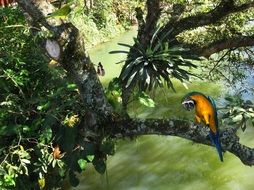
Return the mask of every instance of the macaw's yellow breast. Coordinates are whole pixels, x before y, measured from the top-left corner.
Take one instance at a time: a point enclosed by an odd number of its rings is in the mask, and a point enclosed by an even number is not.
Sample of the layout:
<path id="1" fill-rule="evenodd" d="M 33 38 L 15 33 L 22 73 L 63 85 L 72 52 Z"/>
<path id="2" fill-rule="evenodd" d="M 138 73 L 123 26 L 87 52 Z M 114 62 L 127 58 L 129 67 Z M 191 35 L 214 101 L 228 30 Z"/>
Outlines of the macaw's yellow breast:
<path id="1" fill-rule="evenodd" d="M 195 108 L 196 116 L 199 117 L 204 124 L 208 125 L 213 132 L 216 133 L 216 126 L 215 115 L 213 106 L 209 100 L 204 96 L 199 94 L 195 94 L 195 95 L 190 96 L 191 99 L 195 101 Z"/>

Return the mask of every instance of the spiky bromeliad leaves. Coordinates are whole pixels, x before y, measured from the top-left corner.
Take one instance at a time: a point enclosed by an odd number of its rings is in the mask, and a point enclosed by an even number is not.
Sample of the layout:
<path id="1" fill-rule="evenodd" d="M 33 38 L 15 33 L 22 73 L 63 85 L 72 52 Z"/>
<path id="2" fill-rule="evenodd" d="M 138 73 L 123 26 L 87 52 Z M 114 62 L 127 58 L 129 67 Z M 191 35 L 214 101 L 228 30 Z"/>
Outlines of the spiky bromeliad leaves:
<path id="1" fill-rule="evenodd" d="M 149 43 L 146 47 L 138 40 L 134 37 L 135 45 L 133 46 L 127 44 L 119 43 L 119 45 L 130 48 L 130 51 L 112 51 L 109 53 L 124 53 L 128 54 L 127 59 L 117 63 L 126 62 L 119 77 L 123 85 L 123 88 L 133 88 L 138 85 L 139 90 L 142 91 L 151 90 L 157 88 L 158 86 L 163 87 L 163 80 L 169 88 L 175 90 L 172 82 L 172 78 L 175 78 L 181 81 L 182 83 L 189 80 L 191 75 L 195 76 L 186 69 L 197 67 L 191 62 L 194 60 L 200 60 L 199 57 L 189 53 L 188 50 L 183 48 L 179 46 L 171 46 L 166 38 L 168 34 L 160 35 L 161 27 L 155 31 Z"/>

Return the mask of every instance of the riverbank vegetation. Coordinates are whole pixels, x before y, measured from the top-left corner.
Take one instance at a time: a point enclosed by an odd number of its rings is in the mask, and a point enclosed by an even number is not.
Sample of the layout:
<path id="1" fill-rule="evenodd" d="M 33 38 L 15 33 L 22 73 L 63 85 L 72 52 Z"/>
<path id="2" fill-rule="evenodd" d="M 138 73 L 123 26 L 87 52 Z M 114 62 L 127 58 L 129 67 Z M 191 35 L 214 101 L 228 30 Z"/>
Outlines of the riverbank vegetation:
<path id="1" fill-rule="evenodd" d="M 92 164 L 99 173 L 105 173 L 107 156 L 115 154 L 115 145 L 118 138 L 135 137 L 148 134 L 173 135 L 206 145 L 213 146 L 207 137 L 207 128 L 199 128 L 191 122 L 184 119 L 142 119 L 130 117 L 127 110 L 130 102 L 136 101 L 148 107 L 157 106 L 148 94 L 161 87 L 167 87 L 173 90 L 175 78 L 186 85 L 193 77 L 217 81 L 223 78 L 231 84 L 244 77 L 243 67 L 251 70 L 253 66 L 253 34 L 254 2 L 248 0 L 188 1 L 146 0 L 148 1 L 102 0 L 37 1 L 29 0 L 17 0 L 17 5 L 0 9 L 0 111 L 0 133 L 1 139 L 0 156 L 1 160 L 0 171 L 0 189 L 51 189 L 59 187 L 64 179 L 68 178 L 71 185 L 77 186 L 79 181 L 76 175 L 86 169 L 86 164 Z M 130 49 L 110 52 L 113 53 L 126 53 L 127 57 L 123 64 L 120 76 L 112 80 L 106 90 L 101 86 L 95 67 L 86 52 L 87 48 L 104 41 L 137 23 L 138 32 L 133 45 L 119 44 Z M 223 150 L 234 154 L 246 165 L 254 165 L 254 150 L 241 144 L 236 133 L 238 129 L 245 130 L 247 121 L 252 123 L 254 116 L 253 103 L 248 100 L 241 100 L 240 94 L 238 98 L 228 98 L 224 117 L 221 141 Z M 196 68 L 202 71 L 198 75 L 194 72 Z"/>
<path id="2" fill-rule="evenodd" d="M 86 1 L 76 1 L 76 5 L 72 12 L 69 16 L 71 20 L 79 30 L 85 42 L 87 49 L 99 43 L 107 41 L 111 38 L 116 36 L 128 29 L 133 25 L 137 23 L 135 15 L 135 7 L 144 7 L 144 2 L 131 0 L 132 1 L 122 0 L 119 1 L 115 0 L 106 0 L 108 1 L 100 0 L 95 1 L 91 0 Z"/>

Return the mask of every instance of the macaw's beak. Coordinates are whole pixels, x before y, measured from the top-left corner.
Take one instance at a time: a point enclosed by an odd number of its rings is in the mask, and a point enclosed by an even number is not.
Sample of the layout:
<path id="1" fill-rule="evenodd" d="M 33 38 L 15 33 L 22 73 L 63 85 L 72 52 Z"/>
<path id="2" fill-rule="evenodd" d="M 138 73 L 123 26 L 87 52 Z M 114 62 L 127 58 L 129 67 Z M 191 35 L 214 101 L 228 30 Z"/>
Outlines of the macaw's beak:
<path id="1" fill-rule="evenodd" d="M 189 111 L 193 109 L 194 109 L 195 105 L 195 104 L 193 100 L 184 100 L 182 103 L 183 107 L 187 110 Z"/>

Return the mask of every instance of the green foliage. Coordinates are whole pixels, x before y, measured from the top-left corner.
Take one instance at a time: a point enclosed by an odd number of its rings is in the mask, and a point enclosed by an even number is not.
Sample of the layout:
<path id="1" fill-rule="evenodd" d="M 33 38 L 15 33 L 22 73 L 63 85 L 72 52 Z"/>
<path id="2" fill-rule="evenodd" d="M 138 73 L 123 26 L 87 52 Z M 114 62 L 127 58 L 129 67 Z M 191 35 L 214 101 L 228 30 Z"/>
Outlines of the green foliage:
<path id="1" fill-rule="evenodd" d="M 85 125 L 81 119 L 85 114 L 85 108 L 82 106 L 76 85 L 68 81 L 64 70 L 60 67 L 50 67 L 48 58 L 44 56 L 41 50 L 37 45 L 41 43 L 42 38 L 47 34 L 40 33 L 34 36 L 30 31 L 20 10 L 15 8 L 0 9 L 0 107 L 0 135 L 1 139 L 0 146 L 0 189 L 12 188 L 19 189 L 51 189 L 59 187 L 59 182 L 68 176 L 70 182 L 73 186 L 77 186 L 79 181 L 75 173 L 85 171 L 87 163 L 92 163 L 98 172 L 103 173 L 106 169 L 106 160 L 108 155 L 113 155 L 115 151 L 115 142 L 110 139 L 104 137 L 102 133 L 100 139 L 97 134 L 89 136 L 89 142 L 79 143 L 80 131 Z M 119 95 L 117 88 L 112 84 L 111 90 L 115 93 Z M 24 188 L 24 184 L 28 184 Z"/>
<path id="2" fill-rule="evenodd" d="M 140 103 L 145 106 L 150 107 L 155 107 L 155 102 L 151 99 L 149 95 L 144 92 L 140 92 L 136 94 L 138 95 L 137 96 Z"/>
<path id="3" fill-rule="evenodd" d="M 121 94 L 122 96 L 122 91 L 120 83 L 119 78 L 115 78 L 110 81 L 110 82 L 107 89 L 105 90 L 105 94 L 109 102 L 115 110 L 115 111 L 119 113 L 123 113 L 122 101 Z M 133 96 L 133 101 L 136 101 L 143 105 L 147 107 L 155 107 L 155 102 L 151 99 L 149 95 L 143 91 L 137 91 Z"/>
<path id="4" fill-rule="evenodd" d="M 50 189 L 58 186 L 58 182 L 65 177 L 68 171 L 77 171 L 77 168 L 71 166 L 78 163 L 78 159 L 83 159 L 78 153 L 74 159 L 70 159 L 71 153 L 76 145 L 76 141 L 78 134 L 78 127 L 80 123 L 80 119 L 84 113 L 84 108 L 81 106 L 76 85 L 68 82 L 64 71 L 60 68 L 50 68 L 47 64 L 49 61 L 44 55 L 38 46 L 41 42 L 42 33 L 34 36 L 30 31 L 20 10 L 16 8 L 1 8 L 0 11 L 0 115 L 0 135 L 1 139 L 0 146 L 0 189 L 12 188 L 19 189 Z M 27 184 L 24 188 L 23 184 Z"/>
<path id="5" fill-rule="evenodd" d="M 46 17 L 47 18 L 53 18 L 66 19 L 69 14 L 70 14 L 71 10 L 70 4 L 67 4 L 62 7 L 58 9 Z"/>
<path id="6" fill-rule="evenodd" d="M 188 53 L 188 50 L 183 48 L 179 46 L 171 46 L 166 40 L 168 33 L 164 34 L 161 34 L 161 28 L 158 28 L 154 33 L 148 45 L 145 45 L 136 39 L 134 39 L 136 45 L 132 46 L 125 44 L 118 43 L 122 46 L 129 47 L 131 51 L 112 51 L 109 53 L 125 53 L 129 55 L 126 60 L 119 78 L 122 82 L 124 88 L 133 88 L 138 85 L 139 90 L 142 91 L 151 90 L 157 88 L 158 86 L 163 87 L 163 79 L 168 87 L 174 90 L 174 87 L 171 78 L 175 78 L 181 81 L 182 83 L 189 80 L 191 75 L 194 75 L 187 70 L 183 67 L 192 68 L 197 67 L 192 63 L 194 59 L 196 60 L 200 60 L 197 56 Z"/>
<path id="7" fill-rule="evenodd" d="M 122 111 L 122 98 L 121 100 L 122 91 L 119 83 L 119 79 L 117 78 L 115 78 L 111 80 L 109 84 L 107 89 L 105 90 L 105 94 L 110 104 L 111 104 L 115 111 L 120 112 Z"/>
<path id="8" fill-rule="evenodd" d="M 79 159 L 78 161 L 79 167 L 80 165 L 81 170 L 85 170 L 87 162 L 87 161 L 83 159 Z"/>
<path id="9" fill-rule="evenodd" d="M 106 164 L 104 160 L 102 159 L 94 159 L 93 162 L 94 167 L 98 173 L 103 174 L 105 173 L 106 169 Z"/>
<path id="10" fill-rule="evenodd" d="M 129 28 L 129 26 L 133 23 L 131 22 L 135 22 L 135 11 L 134 11 L 136 7 L 144 7 L 144 1 L 140 0 L 138 1 L 120 0 L 113 0 L 113 2 L 112 9 L 114 13 L 115 13 L 119 23 L 123 23 L 124 28 Z"/>
<path id="11" fill-rule="evenodd" d="M 20 175 L 24 175 L 28 176 L 28 168 L 31 163 L 30 160 L 30 153 L 33 149 L 25 150 L 24 150 L 23 146 L 18 144 L 18 145 L 9 147 L 8 154 L 7 153 L 1 163 L 0 168 L 0 187 L 4 188 L 5 187 L 15 187 L 16 185 L 16 178 Z"/>
<path id="12" fill-rule="evenodd" d="M 86 1 L 78 0 L 75 3 L 76 5 L 70 15 L 70 19 L 80 31 L 81 34 L 86 44 L 86 48 L 90 48 L 95 45 L 101 42 L 106 41 L 127 29 L 130 28 L 134 19 L 135 8 L 134 6 L 139 3 L 134 0 L 128 1 L 128 3 L 124 0 L 117 1 L 111 0 L 103 1 L 105 0 L 92 1 L 87 4 L 83 4 Z"/>
<path id="13" fill-rule="evenodd" d="M 101 145 L 100 150 L 105 154 L 110 155 L 114 155 L 115 153 L 115 141 L 110 139 L 108 139 L 104 141 Z"/>
<path id="14" fill-rule="evenodd" d="M 248 100 L 243 100 L 240 95 L 235 95 L 237 96 L 228 96 L 225 98 L 226 102 L 226 104 L 224 108 L 223 109 L 223 114 L 222 119 L 229 125 L 237 126 L 237 127 L 242 129 L 243 131 L 245 130 L 247 126 L 247 122 L 251 122 L 254 128 L 254 105 L 252 101 Z"/>
<path id="15" fill-rule="evenodd" d="M 110 14 L 111 10 L 112 0 L 105 1 L 101 0 L 99 0 L 94 3 L 96 3 L 93 9 L 91 10 L 92 12 L 93 17 L 92 17 L 98 28 L 103 28 L 108 21 L 108 18 L 107 18 Z"/>
<path id="16" fill-rule="evenodd" d="M 237 12 L 230 14 L 222 19 L 213 24 L 207 25 L 192 29 L 187 30 L 177 35 L 177 39 L 180 43 L 193 45 L 199 47 L 206 47 L 213 43 L 220 41 L 222 42 L 228 39 L 236 38 L 240 38 L 240 36 L 253 36 L 253 26 L 252 22 L 254 17 L 254 13 L 253 8 L 247 10 L 242 12 Z M 246 63 L 246 64 L 253 65 L 253 49 L 246 47 L 241 48 L 225 50 L 217 54 L 212 55 L 209 60 L 204 62 L 201 66 L 203 68 L 202 77 L 215 81 L 221 80 L 225 80 L 231 84 L 233 84 L 238 80 L 243 78 L 245 74 L 244 74 L 242 66 Z M 174 1 L 164 0 L 168 3 L 177 3 L 183 5 L 185 9 L 183 13 L 181 14 L 179 19 L 186 18 L 190 16 L 195 16 L 199 14 L 206 13 L 212 10 L 219 5 L 222 1 L 218 0 L 210 1 L 212 0 L 197 1 L 175 0 Z M 171 19 L 172 19 L 173 7 L 175 6 L 169 6 L 167 11 L 164 11 L 160 19 L 160 23 L 165 23 Z M 240 0 L 238 1 L 234 1 L 234 4 L 238 6 L 245 3 L 250 3 L 250 0 Z"/>

